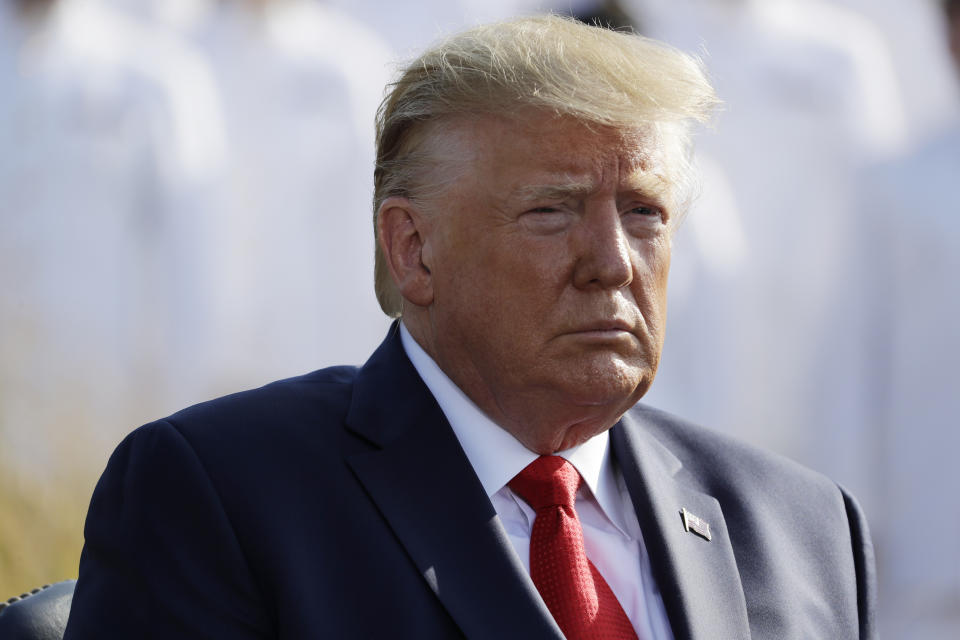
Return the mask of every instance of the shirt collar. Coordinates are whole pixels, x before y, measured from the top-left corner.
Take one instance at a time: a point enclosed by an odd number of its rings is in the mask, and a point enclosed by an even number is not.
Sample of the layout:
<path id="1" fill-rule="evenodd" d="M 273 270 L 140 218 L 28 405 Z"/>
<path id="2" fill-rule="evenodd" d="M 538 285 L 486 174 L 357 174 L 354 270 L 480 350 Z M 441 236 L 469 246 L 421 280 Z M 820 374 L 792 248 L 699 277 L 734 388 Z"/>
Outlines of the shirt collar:
<path id="1" fill-rule="evenodd" d="M 511 434 L 491 420 L 441 369 L 416 341 L 401 321 L 400 326 L 401 342 L 411 362 L 436 400 L 451 426 L 488 496 L 491 497 L 505 487 L 512 478 L 539 456 L 528 449 Z M 627 528 L 621 510 L 621 500 L 609 448 L 609 432 L 604 431 L 582 444 L 557 453 L 575 466 L 609 520 L 626 535 Z"/>

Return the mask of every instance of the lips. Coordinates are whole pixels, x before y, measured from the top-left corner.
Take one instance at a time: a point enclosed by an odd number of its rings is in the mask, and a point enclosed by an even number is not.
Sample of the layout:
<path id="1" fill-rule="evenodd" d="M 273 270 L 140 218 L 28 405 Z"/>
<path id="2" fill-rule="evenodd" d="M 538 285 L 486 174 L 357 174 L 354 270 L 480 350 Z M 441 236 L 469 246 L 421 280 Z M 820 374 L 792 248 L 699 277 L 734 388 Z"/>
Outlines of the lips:
<path id="1" fill-rule="evenodd" d="M 566 334 L 570 338 L 578 342 L 585 341 L 592 344 L 623 345 L 627 341 L 633 345 L 638 338 L 625 323 L 613 323 L 607 322 L 582 326 Z"/>
<path id="2" fill-rule="evenodd" d="M 587 323 L 580 325 L 571 332 L 576 333 L 609 332 L 627 332 L 632 333 L 634 324 L 625 320 L 606 318 L 600 321 Z"/>

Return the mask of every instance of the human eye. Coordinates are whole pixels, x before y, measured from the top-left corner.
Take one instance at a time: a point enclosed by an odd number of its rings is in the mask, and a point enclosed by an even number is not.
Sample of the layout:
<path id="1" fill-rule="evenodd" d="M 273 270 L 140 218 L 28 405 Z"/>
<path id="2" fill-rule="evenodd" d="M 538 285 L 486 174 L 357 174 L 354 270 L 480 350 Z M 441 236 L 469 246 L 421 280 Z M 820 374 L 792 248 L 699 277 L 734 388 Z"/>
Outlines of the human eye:
<path id="1" fill-rule="evenodd" d="M 627 211 L 628 214 L 637 215 L 647 217 L 662 217 L 662 212 L 658 207 L 647 205 L 637 205 Z"/>
<path id="2" fill-rule="evenodd" d="M 666 213 L 664 209 L 656 205 L 643 203 L 632 204 L 623 211 L 623 223 L 625 228 L 629 231 L 639 234 L 643 234 L 658 230 L 662 225 L 666 224 Z"/>
<path id="3" fill-rule="evenodd" d="M 528 229 L 537 233 L 549 234 L 562 231 L 569 226 L 573 215 L 569 208 L 562 205 L 546 204 L 532 207 L 526 210 L 521 217 L 522 222 Z"/>

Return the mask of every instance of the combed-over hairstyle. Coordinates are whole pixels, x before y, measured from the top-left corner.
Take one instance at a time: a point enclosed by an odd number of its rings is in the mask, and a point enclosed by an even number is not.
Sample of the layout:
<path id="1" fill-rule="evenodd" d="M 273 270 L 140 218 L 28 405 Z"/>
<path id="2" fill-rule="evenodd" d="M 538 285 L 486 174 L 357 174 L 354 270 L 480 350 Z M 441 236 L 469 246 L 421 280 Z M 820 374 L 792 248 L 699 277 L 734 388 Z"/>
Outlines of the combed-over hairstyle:
<path id="1" fill-rule="evenodd" d="M 464 114 L 509 114 L 532 108 L 598 125 L 624 129 L 651 128 L 667 149 L 665 161 L 670 181 L 677 187 L 674 206 L 679 214 L 686 208 L 693 181 L 689 161 L 690 125 L 695 121 L 705 122 L 718 100 L 698 60 L 658 42 L 631 33 L 586 25 L 569 18 L 546 14 L 477 27 L 445 39 L 406 66 L 391 86 L 379 109 L 376 124 L 377 157 L 374 178 L 374 227 L 383 201 L 390 196 L 402 196 L 417 200 L 442 188 L 434 171 L 437 163 L 425 142 L 445 119 Z M 402 299 L 377 242 L 374 287 L 383 312 L 392 317 L 400 316 Z"/>

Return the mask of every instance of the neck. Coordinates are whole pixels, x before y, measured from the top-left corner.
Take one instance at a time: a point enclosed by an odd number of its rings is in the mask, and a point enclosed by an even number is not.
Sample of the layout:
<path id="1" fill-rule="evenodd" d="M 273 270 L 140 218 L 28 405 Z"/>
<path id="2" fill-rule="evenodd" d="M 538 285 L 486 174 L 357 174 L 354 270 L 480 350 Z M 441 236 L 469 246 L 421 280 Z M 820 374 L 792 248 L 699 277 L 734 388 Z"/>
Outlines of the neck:
<path id="1" fill-rule="evenodd" d="M 627 402 L 617 406 L 597 405 L 580 406 L 561 400 L 545 389 L 499 396 L 472 368 L 448 366 L 442 343 L 422 320 L 424 316 L 406 309 L 402 321 L 410 335 L 437 366 L 488 418 L 513 436 L 528 449 L 541 455 L 548 455 L 577 446 L 613 426 L 633 402 Z"/>

